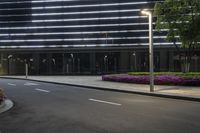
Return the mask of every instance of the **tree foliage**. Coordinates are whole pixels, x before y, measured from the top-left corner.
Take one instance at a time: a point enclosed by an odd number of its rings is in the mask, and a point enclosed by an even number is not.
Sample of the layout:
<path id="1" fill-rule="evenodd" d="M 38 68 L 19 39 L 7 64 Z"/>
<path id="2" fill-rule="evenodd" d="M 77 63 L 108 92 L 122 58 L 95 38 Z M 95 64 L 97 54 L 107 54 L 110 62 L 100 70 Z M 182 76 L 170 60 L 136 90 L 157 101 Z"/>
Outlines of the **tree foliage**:
<path id="1" fill-rule="evenodd" d="M 167 38 L 168 41 L 173 41 L 175 46 L 176 45 L 176 48 L 181 48 L 177 50 L 180 52 L 183 48 L 185 50 L 184 55 L 186 60 L 185 64 L 189 64 L 191 60 L 191 57 L 193 53 L 195 48 L 198 47 L 200 40 L 200 0 L 166 0 L 158 2 L 157 2 L 154 8 L 154 14 L 157 19 L 156 24 L 156 28 L 159 30 L 164 29 L 168 29 Z M 181 45 L 179 46 L 174 42 L 181 42 Z"/>

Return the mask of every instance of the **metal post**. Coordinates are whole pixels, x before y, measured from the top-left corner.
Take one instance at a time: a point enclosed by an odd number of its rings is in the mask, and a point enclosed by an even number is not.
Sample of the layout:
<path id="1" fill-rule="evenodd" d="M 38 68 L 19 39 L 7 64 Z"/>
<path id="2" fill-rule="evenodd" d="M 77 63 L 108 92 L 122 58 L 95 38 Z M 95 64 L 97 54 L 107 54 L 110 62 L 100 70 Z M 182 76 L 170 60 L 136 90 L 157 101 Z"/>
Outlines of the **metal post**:
<path id="1" fill-rule="evenodd" d="M 149 63 L 150 71 L 149 69 L 150 73 L 150 92 L 153 92 L 154 90 L 154 64 L 153 61 L 154 63 L 153 59 L 154 59 L 153 55 L 154 57 L 153 52 L 153 32 L 152 17 L 152 13 L 149 13 Z"/>
<path id="2" fill-rule="evenodd" d="M 25 70 L 26 80 L 28 77 L 28 64 L 26 62 L 25 66 Z"/>
<path id="3" fill-rule="evenodd" d="M 144 15 L 147 15 L 149 18 L 149 64 L 150 80 L 150 92 L 153 92 L 154 90 L 154 64 L 153 57 L 154 59 L 153 54 L 153 27 L 152 20 L 153 22 L 152 12 L 147 10 L 148 9 L 145 9 L 140 12 Z"/>

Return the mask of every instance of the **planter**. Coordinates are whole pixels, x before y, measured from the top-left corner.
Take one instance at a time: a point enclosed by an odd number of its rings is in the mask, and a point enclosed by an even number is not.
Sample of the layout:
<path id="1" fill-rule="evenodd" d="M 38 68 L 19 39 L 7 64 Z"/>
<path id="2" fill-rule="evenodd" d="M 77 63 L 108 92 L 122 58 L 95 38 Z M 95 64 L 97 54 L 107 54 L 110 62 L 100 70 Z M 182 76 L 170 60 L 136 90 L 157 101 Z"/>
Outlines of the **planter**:
<path id="1" fill-rule="evenodd" d="M 3 103 L 3 102 L 5 99 L 6 98 L 4 94 L 3 90 L 0 89 L 0 104 Z"/>
<path id="2" fill-rule="evenodd" d="M 3 100 L 0 104 L 0 109 L 4 107 L 5 106 L 5 102 Z"/>
<path id="3" fill-rule="evenodd" d="M 191 78 L 193 77 L 188 78 L 176 75 L 156 75 L 154 81 L 155 84 L 158 85 L 174 85 L 191 86 L 200 86 L 200 78 L 198 77 Z M 150 80 L 149 75 L 104 75 L 103 77 L 102 75 L 102 80 L 106 81 L 123 82 L 127 83 L 144 84 L 149 84 L 150 82 Z"/>

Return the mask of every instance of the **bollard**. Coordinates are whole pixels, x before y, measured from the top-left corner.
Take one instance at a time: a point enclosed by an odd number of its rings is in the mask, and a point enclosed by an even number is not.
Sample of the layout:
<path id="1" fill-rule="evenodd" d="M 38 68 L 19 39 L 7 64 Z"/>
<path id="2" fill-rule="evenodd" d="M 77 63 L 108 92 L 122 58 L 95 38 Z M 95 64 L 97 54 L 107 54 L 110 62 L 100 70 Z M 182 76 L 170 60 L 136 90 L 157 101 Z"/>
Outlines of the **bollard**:
<path id="1" fill-rule="evenodd" d="M 28 64 L 26 62 L 25 66 L 25 70 L 26 80 L 28 77 Z"/>

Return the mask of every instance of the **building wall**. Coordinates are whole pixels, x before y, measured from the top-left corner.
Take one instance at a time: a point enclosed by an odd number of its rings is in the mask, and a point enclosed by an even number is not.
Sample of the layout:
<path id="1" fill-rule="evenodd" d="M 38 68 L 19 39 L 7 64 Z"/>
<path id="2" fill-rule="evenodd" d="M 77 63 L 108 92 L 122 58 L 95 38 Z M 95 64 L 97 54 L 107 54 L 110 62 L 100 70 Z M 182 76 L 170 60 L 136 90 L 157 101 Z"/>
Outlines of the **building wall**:
<path id="1" fill-rule="evenodd" d="M 155 0 L 70 0 L 0 0 L 0 44 L 1 58 L 0 70 L 1 74 L 24 74 L 25 70 L 25 63 L 29 63 L 29 70 L 30 74 L 38 74 L 42 75 L 47 74 L 90 74 L 117 73 L 131 71 L 148 71 L 148 21 L 147 17 L 140 14 L 141 9 L 147 8 L 151 8 L 155 5 Z M 171 43 L 165 41 L 167 31 L 159 32 L 154 31 L 155 63 L 155 71 L 179 71 L 180 67 L 176 65 L 175 51 L 174 50 Z M 199 55 L 197 54 L 193 63 L 197 65 L 191 68 L 195 71 L 199 71 L 198 62 L 199 64 Z"/>
<path id="2" fill-rule="evenodd" d="M 51 48 L 86 47 L 91 47 L 95 49 L 96 46 L 101 47 L 135 46 L 148 45 L 148 21 L 147 17 L 141 15 L 140 10 L 146 8 L 152 8 L 155 3 L 154 0 L 86 0 L 43 0 L 39 1 L 33 0 L 0 0 L 0 48 L 18 48 L 17 46 L 24 48 L 45 48 L 49 47 Z M 155 33 L 154 38 L 154 45 L 168 45 L 169 43 L 164 42 L 165 32 L 161 33 Z"/>

